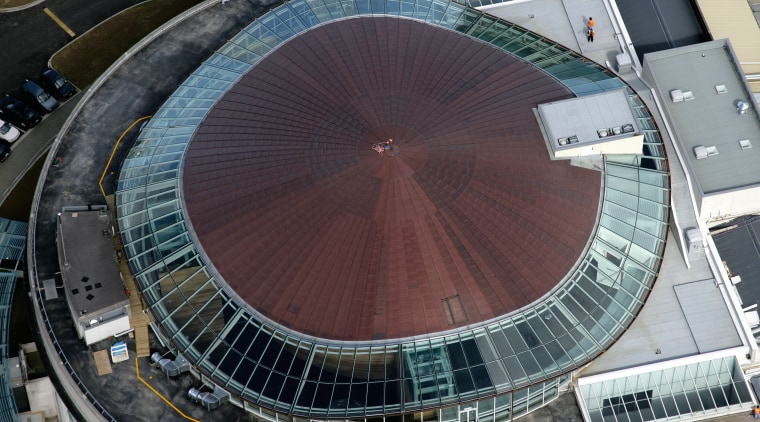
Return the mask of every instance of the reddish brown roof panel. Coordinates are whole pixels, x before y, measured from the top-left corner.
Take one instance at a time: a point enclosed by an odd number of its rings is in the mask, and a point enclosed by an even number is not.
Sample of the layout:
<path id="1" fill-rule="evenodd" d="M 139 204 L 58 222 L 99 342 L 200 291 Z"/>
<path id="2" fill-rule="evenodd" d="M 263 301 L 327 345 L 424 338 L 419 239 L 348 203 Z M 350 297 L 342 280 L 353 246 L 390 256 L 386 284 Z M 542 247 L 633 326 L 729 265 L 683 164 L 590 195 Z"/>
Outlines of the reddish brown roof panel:
<path id="1" fill-rule="evenodd" d="M 307 334 L 341 340 L 385 339 L 431 333 L 487 320 L 525 306 L 551 290 L 575 264 L 596 224 L 601 174 L 572 166 L 566 161 L 551 161 L 532 110 L 537 104 L 570 97 L 570 92 L 548 75 L 490 46 L 453 32 L 410 20 L 380 16 L 343 20 L 313 29 L 280 47 L 248 73 L 214 107 L 192 140 L 184 163 L 183 184 L 188 214 L 204 249 L 225 281 L 250 305 L 277 323 Z M 381 155 L 372 147 L 392 139 L 392 148 Z"/>

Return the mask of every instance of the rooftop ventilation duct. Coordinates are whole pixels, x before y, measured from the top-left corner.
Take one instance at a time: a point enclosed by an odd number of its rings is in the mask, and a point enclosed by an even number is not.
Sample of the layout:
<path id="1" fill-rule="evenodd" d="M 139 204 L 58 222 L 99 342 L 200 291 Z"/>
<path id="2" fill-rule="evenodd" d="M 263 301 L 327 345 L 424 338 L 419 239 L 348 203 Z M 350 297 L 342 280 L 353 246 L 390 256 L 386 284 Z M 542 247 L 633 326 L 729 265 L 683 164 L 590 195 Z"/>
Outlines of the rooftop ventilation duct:
<path id="1" fill-rule="evenodd" d="M 749 109 L 749 105 L 746 101 L 742 100 L 736 100 L 735 105 L 738 113 L 741 114 L 746 114 L 747 110 Z"/>
<path id="2" fill-rule="evenodd" d="M 191 387 L 188 392 L 188 398 L 204 406 L 209 411 L 217 408 L 224 402 L 228 400 L 230 396 L 228 392 L 225 391 L 217 386 L 215 386 L 214 392 L 203 392 L 196 388 Z"/>
<path id="3" fill-rule="evenodd" d="M 706 148 L 705 147 L 700 145 L 701 146 L 695 146 L 694 149 L 694 153 L 697 160 L 700 160 L 708 157 L 708 153 Z"/>
<path id="4" fill-rule="evenodd" d="M 151 355 L 151 361 L 166 374 L 169 376 L 175 376 L 190 370 L 190 363 L 181 355 L 179 355 L 173 360 L 167 358 L 163 358 L 161 354 L 156 352 Z"/>

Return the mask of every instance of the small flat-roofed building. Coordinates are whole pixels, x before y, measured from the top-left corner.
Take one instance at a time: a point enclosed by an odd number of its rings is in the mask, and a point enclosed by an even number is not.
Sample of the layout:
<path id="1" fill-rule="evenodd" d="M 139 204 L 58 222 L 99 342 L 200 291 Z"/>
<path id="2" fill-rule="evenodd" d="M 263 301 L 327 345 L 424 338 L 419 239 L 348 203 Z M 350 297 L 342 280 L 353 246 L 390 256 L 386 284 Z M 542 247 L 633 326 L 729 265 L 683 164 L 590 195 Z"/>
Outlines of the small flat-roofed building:
<path id="1" fill-rule="evenodd" d="M 699 216 L 709 227 L 729 219 L 760 211 L 760 171 L 756 165 L 760 160 L 760 121 L 756 102 L 742 73 L 737 59 L 728 40 L 719 40 L 644 55 L 643 76 L 651 83 L 668 118 L 678 151 L 688 170 Z"/>
<path id="2" fill-rule="evenodd" d="M 641 155 L 643 146 L 643 135 L 631 108 L 625 90 L 619 90 L 541 104 L 537 108 L 536 114 L 545 136 L 551 157 L 557 159 L 606 154 L 628 154 Z"/>
<path id="3" fill-rule="evenodd" d="M 129 303 L 117 264 L 113 246 L 111 220 L 105 206 L 91 207 L 68 207 L 58 214 L 57 243 L 62 278 L 65 288 L 68 306 L 78 334 L 88 345 L 129 330 Z"/>

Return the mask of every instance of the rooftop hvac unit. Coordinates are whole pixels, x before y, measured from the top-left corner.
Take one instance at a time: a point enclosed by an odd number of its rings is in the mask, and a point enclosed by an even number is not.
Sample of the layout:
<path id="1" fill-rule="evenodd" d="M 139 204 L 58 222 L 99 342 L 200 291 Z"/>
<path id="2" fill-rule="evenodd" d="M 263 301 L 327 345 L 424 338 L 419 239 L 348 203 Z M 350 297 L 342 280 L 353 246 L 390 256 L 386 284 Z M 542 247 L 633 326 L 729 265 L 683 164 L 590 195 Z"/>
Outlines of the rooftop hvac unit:
<path id="1" fill-rule="evenodd" d="M 616 54 L 616 60 L 618 68 L 618 73 L 623 73 L 632 70 L 632 62 L 631 58 L 628 54 L 624 53 Z"/>
<path id="2" fill-rule="evenodd" d="M 188 398 L 204 406 L 209 411 L 219 407 L 221 404 L 229 399 L 230 394 L 216 385 L 213 392 L 201 391 L 197 388 L 191 387 L 188 392 Z"/>
<path id="3" fill-rule="evenodd" d="M 695 146 L 694 149 L 694 153 L 697 160 L 700 160 L 708 157 L 708 153 L 706 148 L 705 147 L 700 145 L 701 146 Z"/>
<path id="4" fill-rule="evenodd" d="M 634 132 L 634 128 L 633 124 L 626 124 L 622 126 L 622 129 L 623 133 L 627 133 Z"/>
<path id="5" fill-rule="evenodd" d="M 746 113 L 749 108 L 749 104 L 743 100 L 737 100 L 735 103 L 737 110 L 738 114 L 746 114 Z"/>
<path id="6" fill-rule="evenodd" d="M 670 93 L 671 99 L 673 103 L 683 102 L 684 98 L 683 91 L 679 89 L 674 89 L 670 91 Z"/>
<path id="7" fill-rule="evenodd" d="M 694 227 L 690 227 L 685 229 L 685 238 L 687 246 L 687 256 L 688 260 L 692 262 L 704 256 L 704 240 L 703 236 L 701 232 L 698 228 Z"/>
<path id="8" fill-rule="evenodd" d="M 178 354 L 176 358 L 173 360 L 167 358 L 163 358 L 161 354 L 156 352 L 151 355 L 151 361 L 166 374 L 169 376 L 176 376 L 182 373 L 190 371 L 190 364 L 183 356 Z"/>
<path id="9" fill-rule="evenodd" d="M 609 136 L 610 134 L 608 129 L 605 128 L 597 130 L 598 136 L 599 138 L 603 138 Z"/>
<path id="10" fill-rule="evenodd" d="M 578 138 L 575 134 L 571 136 L 558 138 L 557 141 L 560 146 L 565 146 L 569 144 L 578 143 Z"/>
<path id="11" fill-rule="evenodd" d="M 618 126 L 617 127 L 613 127 L 612 130 L 613 135 L 618 135 L 622 133 L 622 127 Z"/>

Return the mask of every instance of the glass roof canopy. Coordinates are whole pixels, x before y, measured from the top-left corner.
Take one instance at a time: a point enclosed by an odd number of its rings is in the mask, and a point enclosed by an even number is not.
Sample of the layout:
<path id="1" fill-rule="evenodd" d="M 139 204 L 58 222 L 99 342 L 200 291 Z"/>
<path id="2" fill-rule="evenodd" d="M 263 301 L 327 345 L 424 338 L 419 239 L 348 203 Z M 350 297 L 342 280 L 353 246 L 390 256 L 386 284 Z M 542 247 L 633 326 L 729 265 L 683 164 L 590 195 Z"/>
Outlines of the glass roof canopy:
<path id="1" fill-rule="evenodd" d="M 296 0 L 278 6 L 248 26 L 211 57 L 176 90 L 146 126 L 124 162 L 118 184 L 117 205 L 121 235 L 130 265 L 163 335 L 207 377 L 242 399 L 283 413 L 316 418 L 363 416 L 403 413 L 502 394 L 567 374 L 603 352 L 628 327 L 648 296 L 661 261 L 667 229 L 669 190 L 664 148 L 652 118 L 637 96 L 629 90 L 629 99 L 645 133 L 644 156 L 606 157 L 604 191 L 598 229 L 577 269 L 550 294 L 527 309 L 482 325 L 418 338 L 351 343 L 309 337 L 277 326 L 246 305 L 223 283 L 214 278 L 214 270 L 202 258 L 191 239 L 182 207 L 180 173 L 183 155 L 196 129 L 212 106 L 247 71 L 280 44 L 317 25 L 354 16 L 383 15 L 417 20 L 458 32 L 493 45 L 528 62 L 559 80 L 579 96 L 625 87 L 624 83 L 604 68 L 539 35 L 457 3 L 441 0 Z"/>
<path id="2" fill-rule="evenodd" d="M 751 409 L 754 405 L 752 395 L 739 363 L 735 356 L 722 356 L 713 354 L 707 356 L 689 357 L 672 362 L 649 365 L 647 371 L 631 374 L 624 371 L 585 378 L 579 381 L 580 387 L 577 391 L 586 419 L 594 422 L 613 421 L 643 421 L 685 418 L 693 419 L 698 416 L 719 416 L 727 409 L 746 408 Z"/>

